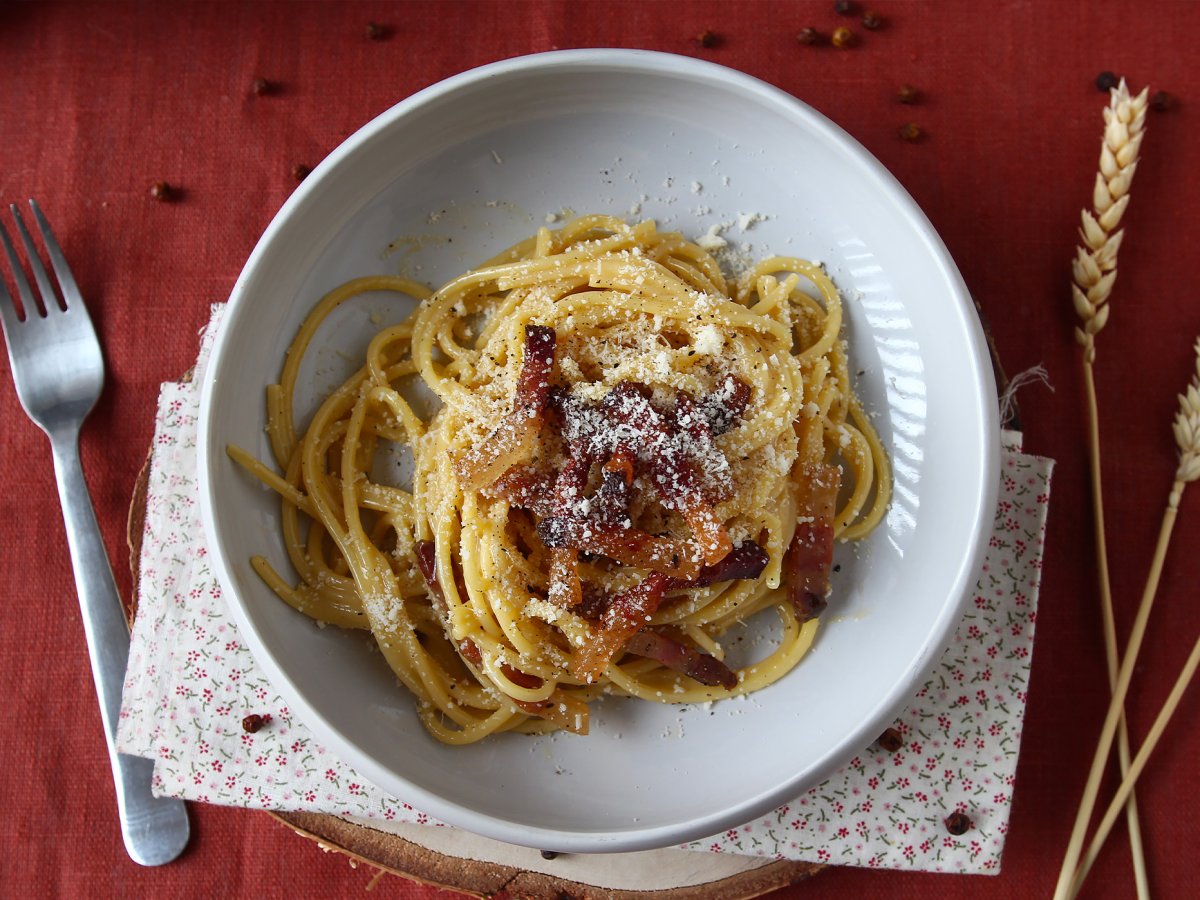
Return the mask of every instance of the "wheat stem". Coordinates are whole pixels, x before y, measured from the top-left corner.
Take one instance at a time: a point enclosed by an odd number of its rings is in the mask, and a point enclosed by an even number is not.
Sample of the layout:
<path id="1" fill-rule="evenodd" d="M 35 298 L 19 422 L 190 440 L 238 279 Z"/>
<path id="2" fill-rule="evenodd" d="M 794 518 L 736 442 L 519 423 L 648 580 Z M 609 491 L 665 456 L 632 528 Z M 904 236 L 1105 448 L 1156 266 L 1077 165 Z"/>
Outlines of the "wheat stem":
<path id="1" fill-rule="evenodd" d="M 1115 794 L 1101 821 L 1073 880 L 1071 897 L 1076 897 L 1114 823 L 1126 798 L 1130 795 L 1136 782 L 1191 682 L 1200 663 L 1200 637 L 1198 637 L 1173 687 L 1131 765 L 1130 769 Z"/>
<path id="2" fill-rule="evenodd" d="M 1153 558 L 1096 750 L 1054 896 L 1056 900 L 1067 900 L 1075 896 L 1086 872 L 1076 874 L 1087 824 L 1094 809 L 1102 775 L 1113 741 L 1162 572 L 1164 562 L 1185 486 L 1200 478 L 1200 338 L 1194 345 L 1196 356 L 1196 372 L 1185 392 L 1179 396 L 1179 408 L 1172 426 L 1179 452 L 1179 462 L 1164 514 Z M 1132 766 L 1123 777 L 1123 799 L 1130 796 L 1140 767 L 1135 771 Z M 1176 686 L 1180 695 L 1195 672 L 1190 658 Z M 1178 701 L 1176 696 L 1173 703 L 1169 700 L 1160 717 L 1163 728 Z M 1154 745 L 1147 743 L 1138 757 L 1142 767 Z"/>
<path id="3" fill-rule="evenodd" d="M 1161 564 L 1174 520 L 1176 507 L 1169 504 L 1164 519 L 1154 562 L 1133 624 L 1108 711 L 1093 758 L 1091 767 L 1066 853 L 1061 868 L 1053 900 L 1068 900 L 1074 872 L 1079 861 L 1088 821 L 1093 811 L 1101 780 L 1117 728 L 1123 714 L 1123 707 L 1157 587 Z"/>
<path id="4" fill-rule="evenodd" d="M 1093 363 L 1085 359 L 1083 365 L 1088 411 L 1089 437 L 1089 463 L 1093 509 L 1093 523 L 1106 665 L 1110 694 L 1115 693 L 1120 662 L 1115 625 L 1107 551 L 1101 470 L 1098 404 L 1096 394 Z M 1149 886 L 1136 795 L 1131 792 L 1126 805 L 1126 816 L 1136 890 L 1139 900 L 1149 900 Z M 1122 709 L 1117 736 L 1118 760 L 1122 777 L 1128 772 L 1130 764 L 1130 744 L 1127 720 Z"/>
<path id="5" fill-rule="evenodd" d="M 1167 547 L 1176 516 L 1177 506 L 1168 503 L 1163 519 L 1151 569 L 1130 635 L 1109 708 L 1094 755 L 1067 852 L 1063 862 L 1054 896 L 1055 900 L 1067 900 L 1075 895 L 1075 871 L 1079 861 L 1087 825 L 1093 812 L 1105 766 L 1107 762 L 1118 723 L 1122 720 L 1124 700 L 1127 694 L 1158 584 Z"/>
<path id="6" fill-rule="evenodd" d="M 1110 690 L 1115 694 L 1120 660 L 1118 653 L 1107 552 L 1101 471 L 1099 417 L 1094 375 L 1095 337 L 1107 323 L 1110 311 L 1108 303 L 1117 274 L 1117 259 L 1124 232 L 1118 228 L 1129 201 L 1129 193 L 1144 132 L 1148 88 L 1133 99 L 1124 80 L 1111 92 L 1109 106 L 1104 109 L 1105 126 L 1091 209 L 1081 211 L 1081 242 L 1072 265 L 1072 299 L 1081 321 L 1074 334 L 1083 349 L 1082 360 L 1087 400 L 1089 469 L 1093 512 L 1093 524 L 1105 657 Z M 1126 809 L 1127 822 L 1137 895 L 1142 900 L 1149 900 L 1149 888 L 1136 799 L 1131 793 Z M 1119 718 L 1118 755 L 1122 776 L 1128 772 L 1131 757 L 1128 731 L 1122 708 Z M 1077 818 L 1068 849 L 1069 868 L 1064 861 L 1064 871 L 1072 870 L 1086 830 L 1086 820 Z"/>

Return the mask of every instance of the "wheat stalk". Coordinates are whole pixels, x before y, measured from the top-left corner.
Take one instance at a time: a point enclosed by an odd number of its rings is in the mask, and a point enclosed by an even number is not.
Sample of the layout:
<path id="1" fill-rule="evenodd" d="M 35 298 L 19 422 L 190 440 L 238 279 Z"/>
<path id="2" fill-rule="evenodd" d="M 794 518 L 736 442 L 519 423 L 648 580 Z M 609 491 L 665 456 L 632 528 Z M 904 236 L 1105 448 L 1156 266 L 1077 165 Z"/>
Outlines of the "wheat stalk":
<path id="1" fill-rule="evenodd" d="M 1086 362 L 1091 363 L 1095 357 L 1095 336 L 1107 323 L 1110 309 L 1107 304 L 1117 273 L 1117 258 L 1124 231 L 1118 228 L 1129 202 L 1129 192 L 1138 162 L 1140 147 L 1144 136 L 1148 87 L 1136 97 L 1131 97 L 1123 78 L 1111 92 L 1110 105 L 1103 110 L 1105 125 L 1098 170 L 1093 190 L 1093 210 L 1082 210 L 1080 236 L 1083 244 L 1078 247 L 1073 265 L 1072 293 L 1076 311 L 1082 321 L 1075 331 L 1077 341 L 1083 346 Z"/>
<path id="2" fill-rule="evenodd" d="M 1178 397 L 1179 409 L 1172 425 L 1179 452 L 1179 462 L 1164 514 L 1152 563 L 1108 712 L 1101 733 L 1076 823 L 1080 846 L 1087 822 L 1093 811 L 1105 762 L 1110 751 L 1160 578 L 1168 546 L 1185 485 L 1200 478 L 1200 341 L 1199 337 L 1194 346 L 1196 354 L 1196 371 L 1185 392 Z M 1116 818 L 1121 804 L 1132 795 L 1133 786 L 1195 673 L 1200 655 L 1199 637 L 1136 758 L 1132 763 L 1102 820 L 1085 857 L 1077 870 L 1078 850 L 1073 833 L 1072 843 L 1076 851 L 1073 859 L 1069 849 L 1054 897 L 1072 898 L 1076 896 Z"/>
<path id="3" fill-rule="evenodd" d="M 1088 416 L 1088 447 L 1096 560 L 1106 661 L 1110 690 L 1116 690 L 1119 661 L 1107 553 L 1102 487 L 1098 407 L 1094 377 L 1095 337 L 1107 323 L 1110 311 L 1108 303 L 1117 275 L 1117 260 L 1124 233 L 1119 227 L 1126 208 L 1144 134 L 1148 88 L 1132 99 L 1124 79 L 1110 93 L 1110 104 L 1103 110 L 1105 125 L 1096 180 L 1093 189 L 1093 209 L 1081 211 L 1080 245 L 1072 265 L 1072 298 L 1081 323 L 1074 331 L 1081 348 Z M 1135 796 L 1130 795 L 1126 808 L 1129 838 L 1137 893 L 1140 900 L 1149 900 L 1149 887 Z M 1128 773 L 1130 762 L 1129 732 L 1122 714 L 1118 738 L 1118 756 L 1122 777 Z M 1081 848 L 1086 821 L 1076 820 L 1067 855 L 1072 869 Z M 1065 861 L 1064 872 L 1070 871 Z"/>
<path id="4" fill-rule="evenodd" d="M 1198 637 L 1165 702 L 1131 765 L 1130 770 L 1115 793 L 1078 870 L 1072 884 L 1072 897 L 1077 896 L 1088 873 L 1134 785 L 1193 678 L 1200 662 L 1200 637 Z"/>

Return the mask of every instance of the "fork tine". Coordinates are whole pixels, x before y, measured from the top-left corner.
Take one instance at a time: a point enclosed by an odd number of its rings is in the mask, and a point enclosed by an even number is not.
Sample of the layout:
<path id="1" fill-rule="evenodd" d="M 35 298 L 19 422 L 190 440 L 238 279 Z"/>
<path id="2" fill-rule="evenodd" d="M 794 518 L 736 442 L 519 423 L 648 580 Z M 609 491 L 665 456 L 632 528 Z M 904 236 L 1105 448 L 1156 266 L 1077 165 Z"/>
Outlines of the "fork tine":
<path id="1" fill-rule="evenodd" d="M 33 212 L 41 236 L 48 253 L 52 267 L 62 290 L 62 304 L 69 309 L 74 305 L 82 305 L 83 299 L 64 254 L 45 216 L 36 201 L 31 198 L 28 202 Z"/>
<path id="2" fill-rule="evenodd" d="M 41 258 L 16 204 L 10 204 L 10 210 L 16 223 L 17 231 L 23 245 L 30 270 L 37 284 L 41 303 L 39 309 L 44 316 L 60 305 L 54 288 L 42 263 Z"/>
<path id="3" fill-rule="evenodd" d="M 32 315 L 36 315 L 38 309 L 27 280 L 24 275 L 20 260 L 5 228 L 0 222 L 0 243 L 3 243 L 10 265 L 12 276 L 16 284 L 22 307 L 23 315 L 19 315 L 17 319 L 27 319 Z"/>
<path id="4" fill-rule="evenodd" d="M 7 340 L 10 330 L 19 324 L 20 316 L 16 302 L 11 295 L 8 290 L 3 277 L 0 277 L 0 320 Z M 0 238 L 7 249 L 11 246 L 7 233 L 0 223 Z"/>

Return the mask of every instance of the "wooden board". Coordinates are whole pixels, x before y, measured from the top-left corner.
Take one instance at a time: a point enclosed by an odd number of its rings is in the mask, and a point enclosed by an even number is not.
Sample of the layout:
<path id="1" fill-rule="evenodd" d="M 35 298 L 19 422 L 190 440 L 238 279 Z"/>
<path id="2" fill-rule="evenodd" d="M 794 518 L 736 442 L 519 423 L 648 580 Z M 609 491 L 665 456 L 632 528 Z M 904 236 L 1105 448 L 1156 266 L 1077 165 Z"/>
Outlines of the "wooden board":
<path id="1" fill-rule="evenodd" d="M 331 815 L 300 812 L 268 812 L 273 819 L 325 850 L 343 854 L 353 861 L 377 868 L 379 872 L 479 897 L 491 897 L 503 889 L 509 896 L 526 900 L 705 900 L 714 896 L 729 900 L 747 900 L 802 881 L 821 871 L 825 866 L 810 863 L 668 849 L 643 853 L 564 855 L 546 861 L 535 851 L 514 847 L 453 829 L 406 825 L 387 831 Z M 149 468 L 149 456 L 135 484 L 127 526 L 133 587 L 129 618 L 136 600 Z M 1003 398 L 1010 387 L 984 319 L 998 391 Z M 1004 427 L 1020 429 L 1015 402 L 1007 403 Z"/>
<path id="2" fill-rule="evenodd" d="M 671 850 L 616 854 L 578 855 L 564 854 L 548 861 L 535 851 L 506 845 L 454 829 L 412 825 L 385 831 L 335 816 L 302 812 L 245 812 L 249 815 L 267 815 L 328 852 L 337 852 L 358 863 L 374 867 L 385 874 L 479 897 L 491 897 L 503 889 L 509 897 L 531 900 L 700 900 L 717 896 L 730 900 L 747 900 L 804 880 L 824 867 L 804 862 L 764 860 L 752 857 Z M 150 461 L 148 456 L 135 484 L 127 522 L 132 588 L 128 611 L 130 622 L 136 609 Z M 630 884 L 660 884 L 652 889 L 635 889 Z"/>

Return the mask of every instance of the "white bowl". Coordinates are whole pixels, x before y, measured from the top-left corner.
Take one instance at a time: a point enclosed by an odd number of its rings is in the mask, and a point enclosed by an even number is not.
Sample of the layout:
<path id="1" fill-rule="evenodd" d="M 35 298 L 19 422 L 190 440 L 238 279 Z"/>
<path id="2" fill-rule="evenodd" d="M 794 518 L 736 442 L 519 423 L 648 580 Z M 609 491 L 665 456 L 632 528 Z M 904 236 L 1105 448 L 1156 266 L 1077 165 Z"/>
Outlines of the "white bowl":
<path id="1" fill-rule="evenodd" d="M 736 826 L 794 797 L 871 743 L 905 704 L 915 682 L 932 667 L 974 582 L 994 507 L 999 462 L 995 388 L 982 330 L 960 275 L 930 223 L 889 173 L 847 134 L 798 100 L 741 73 L 692 59 L 642 51 L 580 50 L 520 57 L 464 73 L 411 96 L 353 134 L 304 181 L 263 234 L 235 287 L 203 386 L 200 455 L 203 515 L 213 562 L 244 639 L 291 707 L 327 747 L 384 790 L 449 823 L 504 841 L 558 851 L 621 851 L 671 845 Z M 896 476 L 895 498 L 884 524 L 860 547 L 839 547 L 832 605 L 812 651 L 787 678 L 746 700 L 678 708 L 609 697 L 597 708 L 589 737 L 501 735 L 464 749 L 442 746 L 420 727 L 410 697 L 358 634 L 320 628 L 279 601 L 250 569 L 250 553 L 263 553 L 286 573 L 277 501 L 230 462 L 224 448 L 234 442 L 268 460 L 262 387 L 277 379 L 283 355 L 303 317 L 322 293 L 353 276 L 404 271 L 436 287 L 565 211 L 629 214 L 631 210 L 695 237 L 725 221 L 724 235 L 754 257 L 777 253 L 822 260 L 848 298 L 846 332 L 862 395 L 889 450 Z M 342 377 L 379 322 L 407 312 L 381 296 L 347 308 L 322 330 L 301 380 L 301 412 Z"/>

